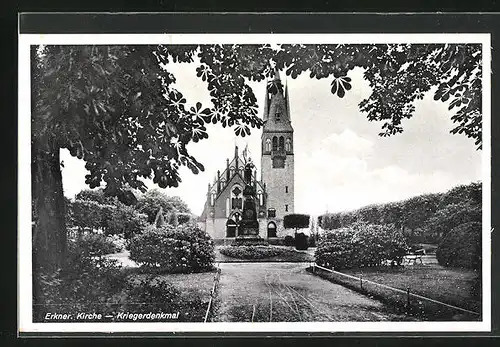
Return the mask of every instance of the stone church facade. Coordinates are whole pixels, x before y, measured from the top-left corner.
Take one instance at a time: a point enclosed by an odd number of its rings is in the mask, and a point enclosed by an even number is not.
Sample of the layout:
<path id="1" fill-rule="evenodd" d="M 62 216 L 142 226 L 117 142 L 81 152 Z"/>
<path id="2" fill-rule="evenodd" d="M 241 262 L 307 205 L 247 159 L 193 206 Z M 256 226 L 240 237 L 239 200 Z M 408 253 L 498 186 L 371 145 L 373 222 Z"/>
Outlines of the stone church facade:
<path id="1" fill-rule="evenodd" d="M 268 86 L 266 92 L 263 118 L 264 122 L 261 138 L 261 170 L 260 181 L 254 168 L 252 175 L 252 182 L 256 193 L 255 204 L 258 216 L 259 228 L 259 236 L 265 239 L 284 236 L 294 232 L 283 228 L 283 217 L 287 214 L 294 213 L 294 167 L 293 128 L 291 123 L 288 90 L 282 87 L 278 72 L 275 78 Z M 222 170 L 218 170 L 214 182 L 208 186 L 204 208 L 199 220 L 202 228 L 214 239 L 232 239 L 238 235 L 238 224 L 242 217 L 243 195 L 244 184 L 243 173 L 246 162 L 252 159 L 240 154 L 236 146 L 232 160 L 226 158 L 226 167 Z"/>

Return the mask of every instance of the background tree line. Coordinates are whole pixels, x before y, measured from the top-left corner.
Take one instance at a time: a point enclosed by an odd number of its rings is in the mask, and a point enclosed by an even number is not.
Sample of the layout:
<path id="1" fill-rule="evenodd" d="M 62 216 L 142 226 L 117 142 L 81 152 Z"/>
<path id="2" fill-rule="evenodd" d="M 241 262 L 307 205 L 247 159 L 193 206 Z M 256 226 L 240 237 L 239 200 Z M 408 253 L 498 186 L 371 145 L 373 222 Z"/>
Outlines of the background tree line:
<path id="1" fill-rule="evenodd" d="M 156 189 L 149 190 L 143 194 L 139 194 L 136 205 L 127 206 L 114 197 L 105 195 L 103 189 L 91 190 L 87 189 L 77 193 L 74 200 L 66 199 L 67 225 L 78 233 L 88 231 L 92 232 L 96 231 L 109 235 L 120 235 L 127 239 L 143 232 L 147 226 L 153 224 L 157 215 L 161 213 L 166 223 L 174 226 L 192 221 L 195 217 L 191 213 L 186 203 L 180 198 L 176 196 L 169 196 Z"/>
<path id="2" fill-rule="evenodd" d="M 319 216 L 318 220 L 319 224 L 323 229 L 330 230 L 348 227 L 359 222 L 380 225 L 386 225 L 391 224 L 402 231 L 410 243 L 430 243 L 437 244 L 451 229 L 468 222 L 482 222 L 482 182 L 475 182 L 467 185 L 459 185 L 444 193 L 430 194 L 423 194 L 402 201 L 370 205 L 350 212 L 328 213 Z"/>

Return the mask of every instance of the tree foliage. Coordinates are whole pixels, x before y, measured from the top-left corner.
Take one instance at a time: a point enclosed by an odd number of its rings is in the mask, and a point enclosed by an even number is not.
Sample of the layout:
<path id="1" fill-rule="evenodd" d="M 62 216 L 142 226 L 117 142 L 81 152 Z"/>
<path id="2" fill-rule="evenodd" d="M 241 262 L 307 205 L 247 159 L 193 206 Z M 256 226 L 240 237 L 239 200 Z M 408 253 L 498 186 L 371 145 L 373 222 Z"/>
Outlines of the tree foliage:
<path id="1" fill-rule="evenodd" d="M 283 222 L 284 224 L 284 228 L 296 229 L 305 228 L 309 228 L 310 216 L 305 214 L 289 214 L 284 216 Z"/>
<path id="2" fill-rule="evenodd" d="M 479 270 L 481 266 L 481 250 L 482 230 L 481 223 L 474 221 L 461 224 L 448 232 L 439 245 L 436 252 L 436 257 L 439 263 L 444 266 L 468 268 Z"/>
<path id="3" fill-rule="evenodd" d="M 121 234 L 128 238 L 143 231 L 147 224 L 147 216 L 139 212 L 132 206 L 128 206 L 120 202 L 114 197 L 109 197 L 105 196 L 102 189 L 100 190 L 83 190 L 75 196 L 76 200 L 71 205 L 71 213 L 73 224 L 81 230 L 102 231 L 107 234 Z"/>
<path id="4" fill-rule="evenodd" d="M 104 185 L 105 195 L 115 195 L 125 204 L 135 204 L 135 197 L 131 190 L 146 190 L 143 179 L 149 178 L 161 188 L 179 186 L 179 168 L 184 165 L 195 174 L 204 170 L 203 166 L 188 150 L 188 144 L 208 138 L 207 123 L 232 127 L 236 135 L 247 136 L 252 128 L 259 128 L 263 122 L 258 116 L 257 100 L 248 82 L 272 78 L 276 68 L 295 78 L 307 71 L 315 79 L 330 78 L 334 95 L 342 98 L 351 88 L 350 71 L 357 67 L 362 68 L 373 93 L 358 105 L 369 121 L 381 122 L 381 137 L 403 132 L 402 122 L 413 115 L 416 101 L 434 88 L 434 99 L 449 103 L 449 108 L 455 111 L 452 120 L 456 126 L 450 132 L 463 134 L 474 139 L 477 146 L 481 147 L 481 45 L 470 44 L 302 45 L 227 45 L 136 45 L 118 46 L 96 45 L 65 45 L 31 46 L 32 167 L 35 226 L 33 234 L 35 267 L 55 270 L 64 263 L 66 244 L 65 210 L 59 152 L 63 148 L 68 149 L 71 155 L 83 159 L 87 170 L 86 182 L 91 189 Z M 195 63 L 197 75 L 204 81 L 211 98 L 211 105 L 194 104 L 190 108 L 183 93 L 175 88 L 176 77 L 168 69 L 169 62 L 182 63 Z M 147 213 L 149 222 L 153 221 L 155 213 Z"/>
<path id="5" fill-rule="evenodd" d="M 332 92 L 342 98 L 351 87 L 348 72 L 357 67 L 365 69 L 364 77 L 372 88 L 372 94 L 360 103 L 360 108 L 370 121 L 382 121 L 383 136 L 403 132 L 401 121 L 411 117 L 415 109 L 414 103 L 435 86 L 434 98 L 448 103 L 456 112 L 452 119 L 457 125 L 451 132 L 463 133 L 481 143 L 481 45 L 394 44 L 382 45 L 308 45 L 296 44 L 272 48 L 268 45 L 122 46 L 57 46 L 33 47 L 40 54 L 33 53 L 33 87 L 35 99 L 33 103 L 34 136 L 39 146 L 46 147 L 54 140 L 59 148 L 68 148 L 71 154 L 85 160 L 89 171 L 86 182 L 93 188 L 106 181 L 106 190 L 115 191 L 127 183 L 133 188 L 146 189 L 139 177 L 152 178 L 160 187 L 177 186 L 180 179 L 178 172 L 179 165 L 185 165 L 196 174 L 204 166 L 188 153 L 186 144 L 207 138 L 206 123 L 220 123 L 224 126 L 235 126 L 235 133 L 243 135 L 249 133 L 248 126 L 258 127 L 263 123 L 257 116 L 256 99 L 247 81 L 259 81 L 274 74 L 274 65 L 293 78 L 308 70 L 311 78 L 331 78 Z M 195 56 L 199 61 L 196 74 L 205 82 L 210 93 L 212 105 L 204 107 L 199 103 L 194 107 L 187 107 L 183 94 L 174 88 L 175 76 L 167 70 L 169 62 L 194 62 Z"/>
<path id="6" fill-rule="evenodd" d="M 149 223 L 153 223 L 155 220 L 160 207 L 165 218 L 165 215 L 174 212 L 187 213 L 191 213 L 186 203 L 180 198 L 176 196 L 169 196 L 157 189 L 150 189 L 145 193 L 139 196 L 138 201 L 136 207 L 138 211 L 147 215 Z"/>

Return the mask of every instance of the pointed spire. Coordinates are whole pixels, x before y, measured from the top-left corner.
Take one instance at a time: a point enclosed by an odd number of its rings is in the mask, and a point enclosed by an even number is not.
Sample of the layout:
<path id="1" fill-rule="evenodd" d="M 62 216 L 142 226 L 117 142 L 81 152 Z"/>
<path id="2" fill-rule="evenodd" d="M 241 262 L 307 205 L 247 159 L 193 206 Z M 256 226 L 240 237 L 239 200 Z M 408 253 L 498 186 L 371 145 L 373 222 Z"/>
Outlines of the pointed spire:
<path id="1" fill-rule="evenodd" d="M 235 172 L 238 172 L 238 146 L 235 145 Z"/>
<path id="2" fill-rule="evenodd" d="M 218 170 L 217 173 L 217 193 L 218 195 L 221 189 L 220 174 L 220 170 Z"/>
<path id="3" fill-rule="evenodd" d="M 268 118 L 269 106 L 269 93 L 266 85 L 265 91 L 264 108 L 264 112 L 263 119 L 265 122 Z"/>

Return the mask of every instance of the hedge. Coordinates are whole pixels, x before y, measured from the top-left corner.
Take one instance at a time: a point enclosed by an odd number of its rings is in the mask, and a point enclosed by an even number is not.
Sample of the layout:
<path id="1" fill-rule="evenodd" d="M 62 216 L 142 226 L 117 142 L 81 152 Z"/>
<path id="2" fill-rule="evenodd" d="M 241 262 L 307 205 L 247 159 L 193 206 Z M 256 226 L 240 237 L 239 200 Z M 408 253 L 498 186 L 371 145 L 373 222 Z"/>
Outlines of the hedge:
<path id="1" fill-rule="evenodd" d="M 370 267 L 383 265 L 387 260 L 401 265 L 404 256 L 407 252 L 408 246 L 402 232 L 392 226 L 357 223 L 348 228 L 342 228 L 324 233 L 318 241 L 315 255 L 316 261 L 319 265 L 331 268 L 342 269 L 357 267 Z"/>
<path id="2" fill-rule="evenodd" d="M 480 222 L 469 222 L 459 225 L 448 232 L 439 245 L 436 251 L 436 257 L 440 265 L 450 267 L 457 267 L 473 269 L 480 269 L 481 265 L 481 253 L 482 227 Z"/>

